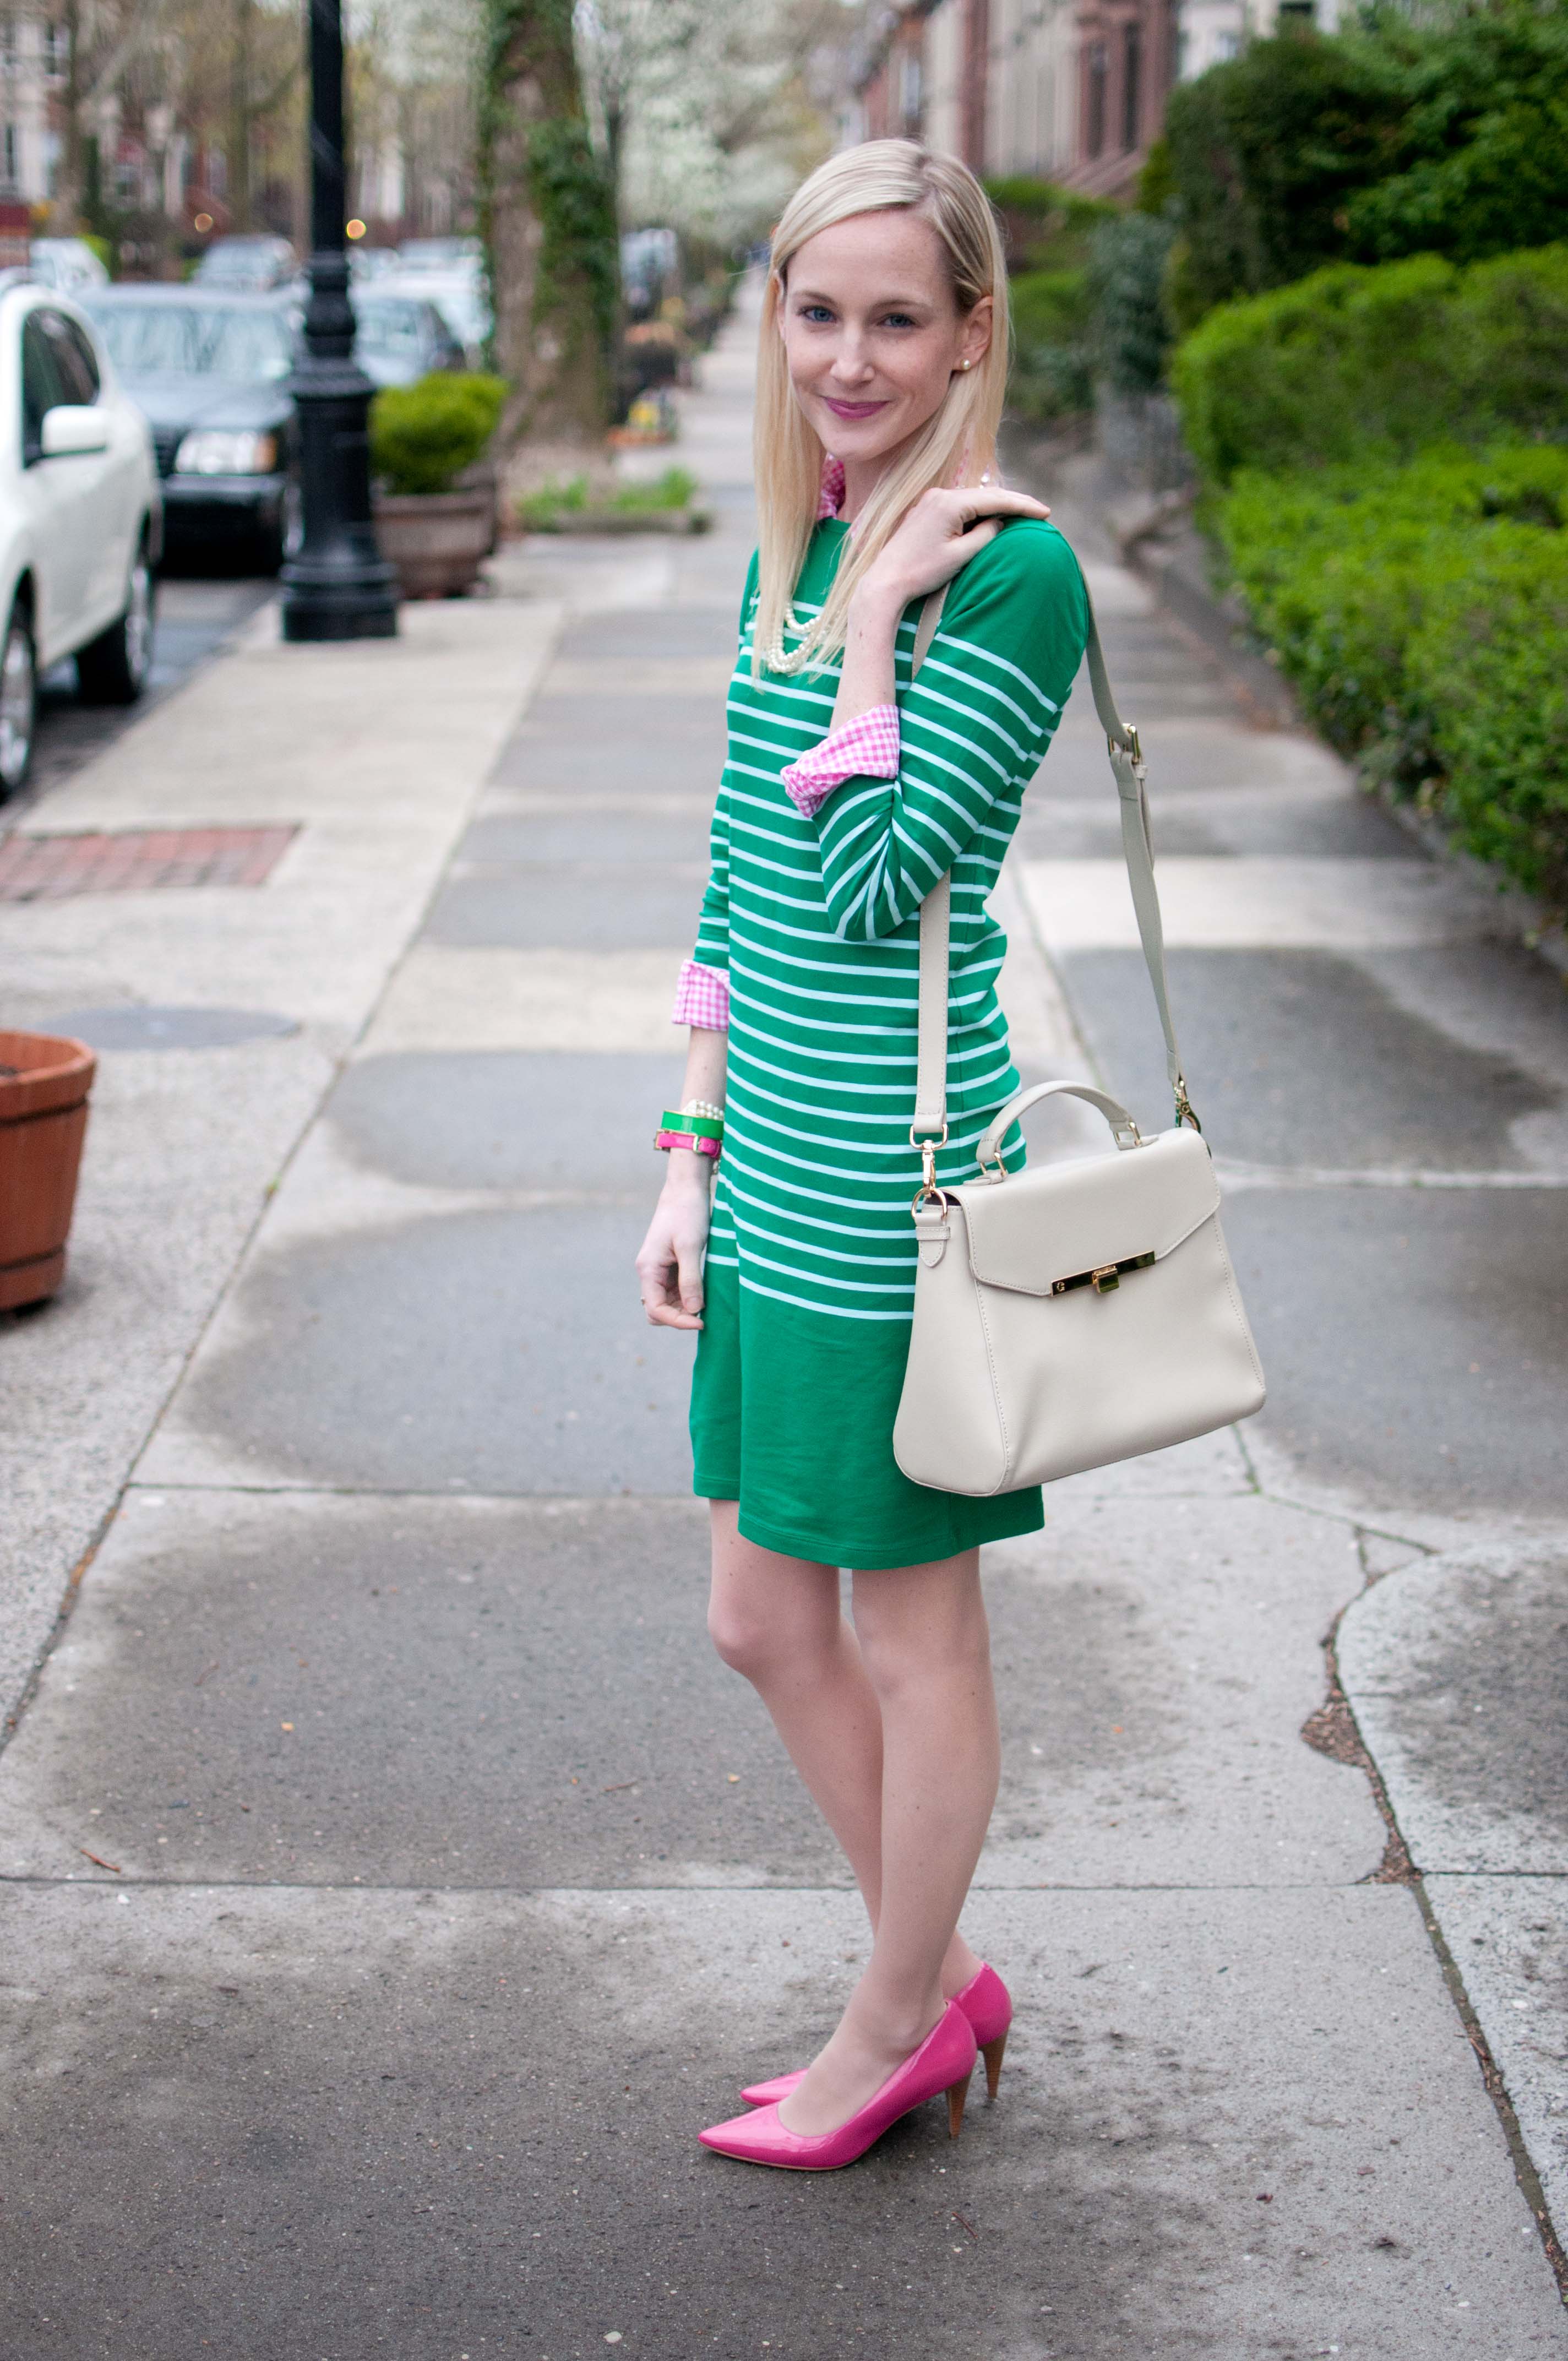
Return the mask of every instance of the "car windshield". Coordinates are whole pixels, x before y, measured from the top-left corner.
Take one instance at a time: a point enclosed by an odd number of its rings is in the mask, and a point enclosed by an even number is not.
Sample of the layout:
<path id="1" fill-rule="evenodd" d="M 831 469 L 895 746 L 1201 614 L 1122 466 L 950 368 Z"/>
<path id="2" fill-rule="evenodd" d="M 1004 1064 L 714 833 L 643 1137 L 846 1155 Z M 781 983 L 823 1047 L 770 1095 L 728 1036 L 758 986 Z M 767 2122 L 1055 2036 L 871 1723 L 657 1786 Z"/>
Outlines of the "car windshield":
<path id="1" fill-rule="evenodd" d="M 287 320 L 281 311 L 209 305 L 137 303 L 122 305 L 106 303 L 88 306 L 115 368 L 126 376 L 210 376 L 244 382 L 272 381 L 286 376 L 292 364 Z"/>
<path id="2" fill-rule="evenodd" d="M 422 306 L 415 302 L 369 297 L 356 293 L 353 299 L 356 325 L 356 344 L 362 350 L 389 358 L 402 357 L 417 357 L 421 350 Z"/>

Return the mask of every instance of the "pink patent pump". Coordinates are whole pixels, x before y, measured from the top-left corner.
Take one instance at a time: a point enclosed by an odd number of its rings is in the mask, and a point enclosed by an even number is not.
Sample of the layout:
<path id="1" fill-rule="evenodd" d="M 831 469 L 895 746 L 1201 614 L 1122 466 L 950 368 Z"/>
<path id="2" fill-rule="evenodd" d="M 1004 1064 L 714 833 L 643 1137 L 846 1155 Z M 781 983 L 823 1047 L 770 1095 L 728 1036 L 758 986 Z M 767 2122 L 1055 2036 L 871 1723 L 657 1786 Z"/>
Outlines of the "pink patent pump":
<path id="1" fill-rule="evenodd" d="M 989 1964 L 983 1964 L 973 1979 L 953 1999 L 969 2019 L 978 2049 L 985 2063 L 989 2099 L 995 2100 L 1013 2010 L 1010 1995 L 1003 1980 Z M 749 2105 L 762 2106 L 779 2102 L 800 2083 L 806 2070 L 798 2070 L 745 2088 L 740 2095 Z"/>
<path id="2" fill-rule="evenodd" d="M 834 2170 L 856 2162 L 897 2120 L 931 2097 L 947 2092 L 950 2137 L 958 2137 L 977 2050 L 970 2021 L 956 2002 L 948 2001 L 935 2028 L 863 2106 L 835 2130 L 820 2135 L 796 2134 L 780 2121 L 777 2102 L 700 2132 L 701 2143 L 718 2153 L 778 2169 L 800 2170 Z"/>

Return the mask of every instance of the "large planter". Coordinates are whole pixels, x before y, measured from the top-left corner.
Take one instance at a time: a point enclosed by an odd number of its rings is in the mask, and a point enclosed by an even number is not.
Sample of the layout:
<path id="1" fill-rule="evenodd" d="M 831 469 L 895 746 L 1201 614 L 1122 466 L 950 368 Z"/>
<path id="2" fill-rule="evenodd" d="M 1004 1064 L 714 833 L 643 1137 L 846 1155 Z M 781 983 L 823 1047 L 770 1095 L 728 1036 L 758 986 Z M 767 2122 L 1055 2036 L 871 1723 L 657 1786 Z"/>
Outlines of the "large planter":
<path id="1" fill-rule="evenodd" d="M 95 1057 L 83 1042 L 55 1037 L 0 1030 L 0 1310 L 13 1309 L 51 1297 L 62 1281 Z"/>
<path id="2" fill-rule="evenodd" d="M 494 470 L 482 466 L 470 470 L 448 491 L 436 494 L 400 495 L 377 492 L 372 502 L 376 532 L 381 554 L 397 570 L 401 596 L 411 599 L 457 595 L 470 588 L 478 578 L 482 562 L 497 546 L 499 511 Z"/>

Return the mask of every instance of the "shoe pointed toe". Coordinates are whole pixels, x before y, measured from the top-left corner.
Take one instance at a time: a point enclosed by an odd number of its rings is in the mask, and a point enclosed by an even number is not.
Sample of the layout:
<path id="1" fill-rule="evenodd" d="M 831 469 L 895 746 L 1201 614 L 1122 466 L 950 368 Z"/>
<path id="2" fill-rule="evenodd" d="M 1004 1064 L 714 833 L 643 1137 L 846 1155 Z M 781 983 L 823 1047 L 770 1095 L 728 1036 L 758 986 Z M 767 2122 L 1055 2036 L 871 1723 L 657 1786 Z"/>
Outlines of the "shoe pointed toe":
<path id="1" fill-rule="evenodd" d="M 798 2135 L 781 2123 L 777 2100 L 700 2133 L 701 2143 L 721 2154 L 783 2169 L 833 2170 L 857 2161 L 897 2120 L 927 2099 L 945 2092 L 948 2099 L 950 2134 L 956 2137 L 962 2119 L 965 2094 L 978 2051 L 969 2020 L 956 2002 L 948 2002 L 933 2030 L 861 2108 L 835 2129 L 821 2135 Z"/>
<path id="2" fill-rule="evenodd" d="M 746 2104 L 755 2107 L 780 2102 L 804 2080 L 806 2069 L 785 2073 L 743 2089 L 740 2094 Z"/>

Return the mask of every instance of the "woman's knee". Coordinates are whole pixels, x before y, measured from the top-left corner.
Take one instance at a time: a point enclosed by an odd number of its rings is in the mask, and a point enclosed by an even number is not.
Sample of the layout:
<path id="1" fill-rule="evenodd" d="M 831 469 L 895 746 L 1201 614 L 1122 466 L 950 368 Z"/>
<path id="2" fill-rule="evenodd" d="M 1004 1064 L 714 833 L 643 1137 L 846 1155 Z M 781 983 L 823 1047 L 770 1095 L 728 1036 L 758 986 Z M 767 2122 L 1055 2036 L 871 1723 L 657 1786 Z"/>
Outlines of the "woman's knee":
<path id="1" fill-rule="evenodd" d="M 858 1580 L 855 1612 L 856 1632 L 867 1674 L 882 1703 L 894 1707 L 902 1696 L 916 1694 L 959 1680 L 990 1679 L 990 1636 L 978 1584 L 966 1584 L 959 1576 L 951 1592 L 918 1603 L 907 1591 L 901 1596 L 889 1585 L 872 1588 Z"/>
<path id="2" fill-rule="evenodd" d="M 714 1647 L 726 1665 L 758 1686 L 800 1668 L 821 1653 L 826 1641 L 817 1616 L 778 1611 L 776 1606 L 729 1596 L 717 1589 L 709 1602 L 707 1628 Z"/>

